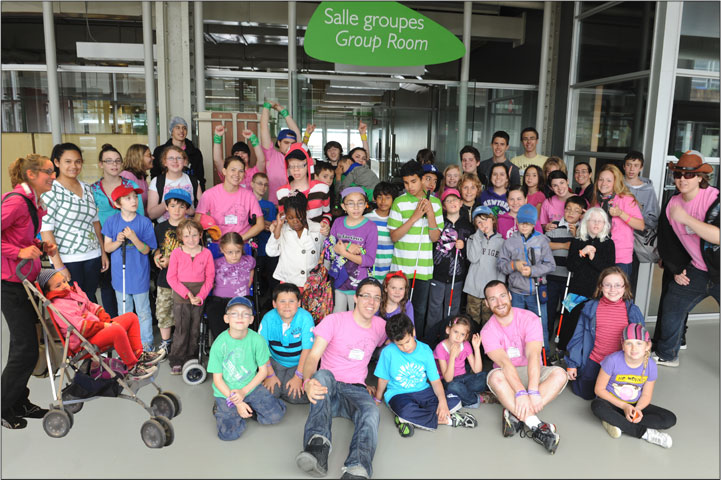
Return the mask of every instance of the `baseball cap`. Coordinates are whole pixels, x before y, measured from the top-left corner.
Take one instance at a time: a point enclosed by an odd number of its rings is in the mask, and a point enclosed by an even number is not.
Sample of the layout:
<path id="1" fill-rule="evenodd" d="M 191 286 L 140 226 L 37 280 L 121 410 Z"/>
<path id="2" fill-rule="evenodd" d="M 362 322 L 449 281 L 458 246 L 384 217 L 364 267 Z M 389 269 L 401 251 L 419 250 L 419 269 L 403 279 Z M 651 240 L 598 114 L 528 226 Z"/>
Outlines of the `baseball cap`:
<path id="1" fill-rule="evenodd" d="M 244 306 L 251 309 L 255 314 L 252 301 L 245 297 L 241 296 L 236 296 L 231 299 L 227 304 L 225 310 L 226 313 L 232 307 L 237 305 Z"/>
<path id="2" fill-rule="evenodd" d="M 114 202 L 117 202 L 119 198 L 123 197 L 133 192 L 139 195 L 142 194 L 143 190 L 139 188 L 134 188 L 126 186 L 121 184 L 121 185 L 115 188 L 111 193 L 111 197 Z"/>
<path id="3" fill-rule="evenodd" d="M 535 206 L 528 204 L 524 204 L 519 210 L 517 216 L 517 223 L 526 223 L 535 224 L 538 218 L 538 212 Z"/>
<path id="4" fill-rule="evenodd" d="M 283 129 L 278 133 L 277 140 L 278 142 L 286 138 L 290 138 L 295 141 L 297 141 L 297 136 L 295 132 L 293 130 L 289 129 Z"/>
<path id="5" fill-rule="evenodd" d="M 484 215 L 495 216 L 494 212 L 493 211 L 490 207 L 484 205 L 480 205 L 473 210 L 472 214 L 472 218 L 474 218 L 479 215 Z"/>
<path id="6" fill-rule="evenodd" d="M 202 213 L 199 217 L 199 221 L 203 229 L 208 232 L 210 236 L 213 241 L 217 241 L 223 235 L 221 230 L 212 216 Z"/>
<path id="7" fill-rule="evenodd" d="M 459 199 L 462 198 L 460 193 L 457 189 L 453 188 L 448 188 L 442 193 L 441 198 L 442 203 L 448 195 L 453 195 L 458 197 Z"/>
<path id="8" fill-rule="evenodd" d="M 363 195 L 365 198 L 366 194 L 362 187 L 352 186 L 353 187 L 348 187 L 341 191 L 341 198 L 343 199 L 350 194 L 355 193 L 359 193 Z"/>
<path id="9" fill-rule="evenodd" d="M 165 194 L 164 199 L 165 204 L 171 199 L 176 199 L 182 201 L 186 203 L 188 207 L 192 205 L 192 200 L 189 193 L 182 189 L 177 188 L 171 190 Z"/>

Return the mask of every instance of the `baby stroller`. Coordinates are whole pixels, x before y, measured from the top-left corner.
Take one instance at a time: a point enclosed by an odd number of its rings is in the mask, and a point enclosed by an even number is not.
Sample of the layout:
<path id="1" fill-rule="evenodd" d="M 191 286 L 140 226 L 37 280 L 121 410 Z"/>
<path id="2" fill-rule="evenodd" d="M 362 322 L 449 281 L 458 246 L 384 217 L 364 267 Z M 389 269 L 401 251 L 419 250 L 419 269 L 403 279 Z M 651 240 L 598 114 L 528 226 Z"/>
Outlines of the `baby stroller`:
<path id="1" fill-rule="evenodd" d="M 180 398 L 172 392 L 162 390 L 154 381 L 153 377 L 140 380 L 126 380 L 123 376 L 125 367 L 119 360 L 101 356 L 100 349 L 88 341 L 52 304 L 44 295 L 38 284 L 33 285 L 21 271 L 28 261 L 23 259 L 15 270 L 24 287 L 40 321 L 46 346 L 45 353 L 53 396 L 48 412 L 43 419 L 43 429 L 52 438 L 61 438 L 68 434 L 74 423 L 74 415 L 80 411 L 85 403 L 104 396 L 126 399 L 137 403 L 150 415 L 150 419 L 143 423 L 140 430 L 142 441 L 150 448 L 160 448 L 171 445 L 174 439 L 174 430 L 170 420 L 181 412 Z M 136 393 L 147 384 L 153 384 L 158 394 L 147 405 Z M 73 334 L 82 342 L 76 351 L 69 351 L 69 340 Z M 65 336 L 61 335 L 60 322 L 68 327 Z M 51 352 L 51 349 L 61 349 L 61 352 Z M 55 379 L 57 375 L 61 376 L 57 384 Z M 60 359 L 59 364 L 52 359 Z"/>

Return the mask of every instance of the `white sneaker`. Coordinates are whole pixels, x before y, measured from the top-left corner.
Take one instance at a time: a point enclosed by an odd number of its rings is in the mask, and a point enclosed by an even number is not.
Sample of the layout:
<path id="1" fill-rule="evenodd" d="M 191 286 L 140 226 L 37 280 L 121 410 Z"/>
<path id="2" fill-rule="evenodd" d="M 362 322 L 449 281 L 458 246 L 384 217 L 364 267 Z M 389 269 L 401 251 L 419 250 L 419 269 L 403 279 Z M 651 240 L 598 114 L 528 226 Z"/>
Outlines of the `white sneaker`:
<path id="1" fill-rule="evenodd" d="M 658 445 L 665 448 L 671 448 L 672 444 L 672 439 L 669 434 L 648 427 L 642 438 L 650 443 Z"/>
<path id="2" fill-rule="evenodd" d="M 611 437 L 615 439 L 619 438 L 622 436 L 622 432 L 620 428 L 616 426 L 612 425 L 605 421 L 602 421 L 601 423 Z"/>
<path id="3" fill-rule="evenodd" d="M 672 360 L 664 360 L 659 357 L 655 352 L 652 356 L 652 357 L 657 364 L 657 365 L 661 366 L 674 367 L 678 367 L 680 363 L 678 356 L 676 359 Z"/>

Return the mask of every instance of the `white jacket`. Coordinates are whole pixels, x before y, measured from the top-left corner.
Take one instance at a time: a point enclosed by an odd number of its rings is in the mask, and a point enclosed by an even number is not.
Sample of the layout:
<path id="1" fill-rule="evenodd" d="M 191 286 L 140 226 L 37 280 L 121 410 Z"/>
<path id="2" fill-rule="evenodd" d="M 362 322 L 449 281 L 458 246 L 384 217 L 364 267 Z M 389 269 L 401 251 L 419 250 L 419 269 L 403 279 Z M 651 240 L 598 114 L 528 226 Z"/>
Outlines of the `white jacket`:
<path id="1" fill-rule="evenodd" d="M 323 247 L 323 243 L 326 237 L 320 233 L 320 223 L 310 221 L 308 229 L 304 229 L 300 238 L 295 231 L 290 228 L 287 223 L 282 226 L 280 238 L 276 239 L 272 233 L 266 245 L 266 252 L 268 256 L 274 257 L 279 256 L 278 264 L 273 274 L 274 278 L 282 282 L 294 284 L 300 288 L 304 287 L 308 273 L 318 262 Z"/>

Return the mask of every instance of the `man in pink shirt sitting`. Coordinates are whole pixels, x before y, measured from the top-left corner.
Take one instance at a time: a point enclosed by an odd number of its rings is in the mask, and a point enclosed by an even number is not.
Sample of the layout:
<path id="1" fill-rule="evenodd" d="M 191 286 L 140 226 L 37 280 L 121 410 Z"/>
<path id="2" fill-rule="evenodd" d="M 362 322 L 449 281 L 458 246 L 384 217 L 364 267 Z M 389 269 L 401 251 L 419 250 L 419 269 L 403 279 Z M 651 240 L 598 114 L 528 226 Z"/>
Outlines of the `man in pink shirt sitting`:
<path id="1" fill-rule="evenodd" d="M 503 406 L 503 437 L 511 437 L 526 426 L 529 430 L 524 433 L 542 445 L 552 454 L 556 452 L 560 437 L 556 432 L 555 425 L 541 421 L 536 415 L 563 391 L 567 382 L 567 374 L 562 368 L 554 366 L 542 366 L 541 361 L 541 351 L 543 343 L 543 333 L 540 319 L 535 313 L 511 306 L 511 295 L 505 283 L 494 279 L 484 287 L 485 302 L 494 314 L 480 331 L 484 350 L 494 363 L 494 369 L 487 374 L 487 385 Z"/>

